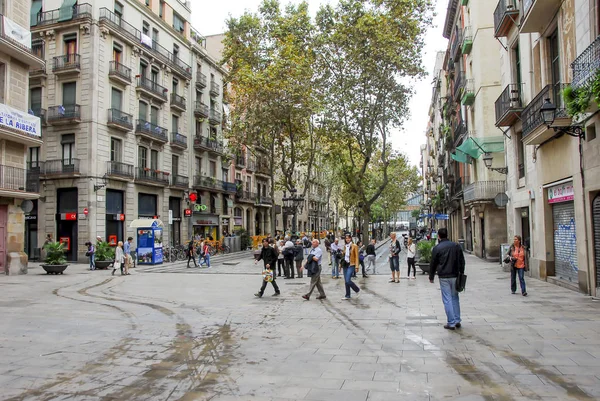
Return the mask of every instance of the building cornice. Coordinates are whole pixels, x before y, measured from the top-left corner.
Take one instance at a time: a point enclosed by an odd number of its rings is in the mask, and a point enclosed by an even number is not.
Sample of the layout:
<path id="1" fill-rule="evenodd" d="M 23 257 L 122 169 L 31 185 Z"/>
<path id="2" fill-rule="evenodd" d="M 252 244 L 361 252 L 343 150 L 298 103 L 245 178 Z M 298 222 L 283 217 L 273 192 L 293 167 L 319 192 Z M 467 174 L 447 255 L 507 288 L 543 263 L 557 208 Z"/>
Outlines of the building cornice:
<path id="1" fill-rule="evenodd" d="M 459 0 L 449 0 L 447 10 L 445 22 L 444 26 L 443 35 L 445 38 L 450 39 L 453 27 L 457 12 Z"/>

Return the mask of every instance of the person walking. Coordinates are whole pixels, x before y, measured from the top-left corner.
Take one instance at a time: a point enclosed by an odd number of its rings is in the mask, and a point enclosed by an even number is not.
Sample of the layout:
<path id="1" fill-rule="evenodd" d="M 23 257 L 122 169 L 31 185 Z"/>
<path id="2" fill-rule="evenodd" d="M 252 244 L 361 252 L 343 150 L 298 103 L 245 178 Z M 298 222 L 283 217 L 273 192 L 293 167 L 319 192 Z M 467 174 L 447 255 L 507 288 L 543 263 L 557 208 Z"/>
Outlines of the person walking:
<path id="1" fill-rule="evenodd" d="M 339 279 L 339 265 L 341 258 L 341 249 L 339 245 L 339 241 L 336 237 L 332 243 L 331 242 L 330 248 L 333 266 L 332 264 L 332 278 L 335 279 Z"/>
<path id="2" fill-rule="evenodd" d="M 372 274 L 376 274 L 376 247 L 375 249 L 376 240 L 372 238 L 368 246 L 367 244 L 366 251 L 366 269 L 367 271 L 371 271 L 371 265 L 372 267 Z"/>
<path id="3" fill-rule="evenodd" d="M 429 280 L 433 285 L 436 271 L 439 277 L 441 294 L 447 318 L 447 323 L 444 328 L 450 330 L 454 330 L 461 327 L 461 321 L 459 295 L 456 284 L 458 276 L 464 274 L 465 262 L 463 251 L 459 245 L 448 240 L 448 233 L 446 228 L 441 228 L 437 233 L 440 242 L 432 249 L 432 258 L 430 264 Z"/>
<path id="4" fill-rule="evenodd" d="M 330 267 L 332 263 L 331 258 L 331 242 L 329 238 L 329 233 L 328 233 L 325 238 L 323 242 L 325 246 L 327 254 L 328 254 L 329 262 Z"/>
<path id="5" fill-rule="evenodd" d="M 360 289 L 352 280 L 352 273 L 358 271 L 359 261 L 358 249 L 357 245 L 353 243 L 351 234 L 346 234 L 345 239 L 345 244 L 343 250 L 343 258 L 341 262 L 345 284 L 345 295 L 342 300 L 351 300 L 351 294 L 350 289 L 354 290 L 357 296 L 359 295 Z"/>
<path id="6" fill-rule="evenodd" d="M 297 277 L 299 278 L 303 278 L 303 274 L 302 263 L 304 259 L 303 254 L 302 240 L 298 239 L 294 248 L 294 260 L 297 272 Z"/>
<path id="7" fill-rule="evenodd" d="M 308 238 L 305 232 L 302 239 L 302 241 L 304 249 L 304 254 L 307 255 L 308 255 L 310 247 L 311 247 L 311 243 Z"/>
<path id="8" fill-rule="evenodd" d="M 211 268 L 210 263 L 210 250 L 207 242 L 205 240 L 201 245 L 201 250 L 200 255 L 203 259 L 202 263 L 200 263 L 200 267 L 204 266 L 206 264 L 207 268 Z"/>
<path id="9" fill-rule="evenodd" d="M 524 245 L 523 246 L 521 236 L 515 235 L 513 242 L 507 255 L 507 259 L 511 266 L 511 293 L 515 295 L 517 288 L 516 278 L 518 275 L 522 296 L 527 296 L 526 285 L 524 277 L 524 273 L 529 270 L 528 262 L 527 251 Z"/>
<path id="10" fill-rule="evenodd" d="M 390 262 L 390 266 L 392 277 L 389 283 L 399 283 L 400 274 L 399 269 L 399 254 L 401 250 L 400 244 L 396 237 L 396 233 L 392 232 L 390 235 L 391 240 L 390 245 L 389 256 Z"/>
<path id="11" fill-rule="evenodd" d="M 115 250 L 115 259 L 113 267 L 112 275 L 114 275 L 115 271 L 120 268 L 121 274 L 122 275 L 126 275 L 126 272 L 124 270 L 124 264 L 125 258 L 123 248 L 123 242 L 119 241 Z"/>
<path id="12" fill-rule="evenodd" d="M 416 245 L 413 241 L 412 237 L 408 237 L 407 250 L 407 263 L 408 267 L 407 278 L 411 279 L 410 272 L 412 266 L 413 272 L 413 274 L 412 279 L 416 279 L 416 265 L 415 261 L 416 253 Z"/>
<path id="13" fill-rule="evenodd" d="M 86 242 L 85 244 L 88 248 L 88 249 L 85 255 L 89 257 L 89 270 L 91 271 L 95 270 L 95 249 L 94 245 L 90 242 Z"/>
<path id="14" fill-rule="evenodd" d="M 123 246 L 125 262 L 125 269 L 128 274 L 130 268 L 133 266 L 133 259 L 131 255 L 131 244 L 133 240 L 133 238 L 132 237 L 128 237 L 126 242 L 125 242 Z"/>
<path id="15" fill-rule="evenodd" d="M 261 259 L 264 264 L 264 270 L 272 270 L 272 281 L 270 281 L 275 291 L 274 296 L 280 295 L 280 290 L 276 282 L 276 275 L 274 271 L 274 268 L 277 262 L 278 256 L 274 248 L 269 245 L 269 240 L 264 238 L 263 242 L 263 246 L 259 255 L 257 259 L 254 260 L 256 265 Z M 262 285 L 259 291 L 253 295 L 257 297 L 262 297 L 266 288 L 268 281 L 263 280 Z"/>
<path id="16" fill-rule="evenodd" d="M 289 236 L 285 236 L 285 242 L 282 249 L 282 253 L 284 258 L 284 272 L 285 276 L 284 279 L 294 279 L 295 275 L 294 269 L 295 247 Z"/>
<path id="17" fill-rule="evenodd" d="M 359 261 L 362 271 L 362 277 L 364 278 L 368 278 L 368 276 L 366 273 L 365 263 L 364 261 L 366 248 L 360 240 L 357 245 L 359 249 Z M 354 275 L 356 278 L 356 273 Z"/>
<path id="18" fill-rule="evenodd" d="M 319 246 L 319 240 L 313 238 L 311 251 L 309 253 L 305 266 L 304 266 L 307 270 L 307 275 L 311 276 L 311 281 L 308 293 L 302 296 L 302 299 L 309 300 L 315 288 L 316 287 L 319 292 L 318 300 L 327 299 L 321 282 L 321 265 L 323 253 Z"/>
<path id="19" fill-rule="evenodd" d="M 282 249 L 284 245 L 284 241 L 276 241 L 274 247 L 275 250 L 277 255 L 277 268 L 278 276 L 281 278 L 284 265 L 284 256 L 282 252 Z"/>
<path id="20" fill-rule="evenodd" d="M 190 260 L 194 262 L 194 267 L 198 267 L 194 255 L 194 249 L 195 251 L 194 245 L 194 241 L 195 240 L 191 239 L 188 244 L 187 252 L 188 256 L 187 264 L 187 268 L 190 268 Z"/>

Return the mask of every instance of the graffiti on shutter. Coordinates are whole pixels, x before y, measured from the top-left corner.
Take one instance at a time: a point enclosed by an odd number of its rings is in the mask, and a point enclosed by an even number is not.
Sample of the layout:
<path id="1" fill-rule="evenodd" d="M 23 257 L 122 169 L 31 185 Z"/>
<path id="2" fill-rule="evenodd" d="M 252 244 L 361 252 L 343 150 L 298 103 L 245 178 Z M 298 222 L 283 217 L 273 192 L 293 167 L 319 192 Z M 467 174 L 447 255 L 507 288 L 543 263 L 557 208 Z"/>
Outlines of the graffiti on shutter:
<path id="1" fill-rule="evenodd" d="M 574 204 L 572 201 L 553 205 L 554 233 L 554 252 L 556 277 L 562 280 L 578 283 L 577 243 Z"/>
<path id="2" fill-rule="evenodd" d="M 593 202 L 592 211 L 593 216 L 592 216 L 594 231 L 594 239 L 595 257 L 596 279 L 596 286 L 600 289 L 600 195 L 597 195 Z"/>

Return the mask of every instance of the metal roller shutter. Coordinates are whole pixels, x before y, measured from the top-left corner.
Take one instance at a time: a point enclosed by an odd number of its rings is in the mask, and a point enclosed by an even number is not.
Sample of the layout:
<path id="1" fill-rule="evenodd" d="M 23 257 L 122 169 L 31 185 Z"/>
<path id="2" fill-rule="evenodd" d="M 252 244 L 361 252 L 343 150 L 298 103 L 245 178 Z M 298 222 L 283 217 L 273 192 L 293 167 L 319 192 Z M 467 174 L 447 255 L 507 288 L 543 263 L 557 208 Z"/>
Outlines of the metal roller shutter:
<path id="1" fill-rule="evenodd" d="M 554 253 L 556 277 L 560 279 L 574 283 L 578 283 L 577 243 L 576 232 L 574 202 L 554 203 L 553 208 L 554 234 Z"/>
<path id="2" fill-rule="evenodd" d="M 596 278 L 596 286 L 600 289 L 600 195 L 597 195 L 593 202 L 592 211 L 592 216 L 594 231 L 594 240 L 595 256 Z"/>

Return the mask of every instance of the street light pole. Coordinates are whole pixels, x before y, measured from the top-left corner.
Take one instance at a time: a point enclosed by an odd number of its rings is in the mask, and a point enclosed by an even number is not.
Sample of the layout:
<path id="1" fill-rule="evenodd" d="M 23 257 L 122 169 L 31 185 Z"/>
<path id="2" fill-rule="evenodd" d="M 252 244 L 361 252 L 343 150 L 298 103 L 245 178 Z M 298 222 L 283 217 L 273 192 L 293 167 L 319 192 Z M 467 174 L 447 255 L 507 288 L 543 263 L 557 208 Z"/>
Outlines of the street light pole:
<path id="1" fill-rule="evenodd" d="M 291 188 L 289 197 L 284 191 L 284 195 L 282 199 L 286 208 L 292 212 L 292 233 L 297 233 L 297 213 L 299 208 L 302 209 L 303 207 L 304 197 L 301 195 L 297 195 L 297 188 Z"/>

